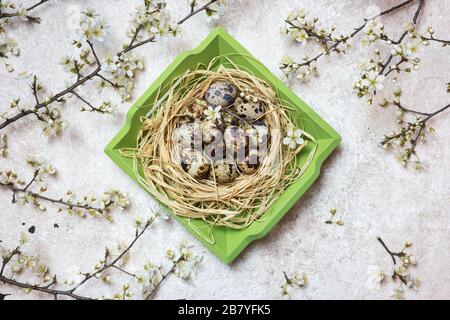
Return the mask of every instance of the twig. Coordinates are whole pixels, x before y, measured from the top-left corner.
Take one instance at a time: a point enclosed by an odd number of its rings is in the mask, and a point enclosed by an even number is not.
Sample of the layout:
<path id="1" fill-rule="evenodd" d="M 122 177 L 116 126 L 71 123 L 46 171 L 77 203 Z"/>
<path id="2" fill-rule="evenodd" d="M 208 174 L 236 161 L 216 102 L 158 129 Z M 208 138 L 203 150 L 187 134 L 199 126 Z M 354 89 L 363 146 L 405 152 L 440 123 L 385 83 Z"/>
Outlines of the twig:
<path id="1" fill-rule="evenodd" d="M 425 0 L 419 0 L 419 4 L 415 13 L 413 17 L 413 24 L 416 25 L 418 19 L 424 4 Z M 380 75 L 383 74 L 386 69 L 390 64 L 394 56 L 393 54 L 390 54 L 388 58 L 384 64 L 383 65 L 379 73 Z M 391 41 L 392 43 L 397 45 L 403 42 L 408 33 L 408 31 L 404 31 L 397 41 Z M 396 70 L 396 68 L 392 68 L 384 75 L 386 76 L 394 70 Z M 397 67 L 402 63 L 406 60 L 403 60 L 402 58 L 401 62 L 397 63 L 396 67 Z"/>
<path id="2" fill-rule="evenodd" d="M 406 253 L 402 251 L 403 252 L 394 252 L 390 250 L 381 238 L 382 237 L 377 236 L 377 240 L 378 240 L 385 250 L 390 256 L 392 260 L 394 265 L 397 265 L 397 261 L 396 259 L 397 257 L 401 259 L 403 257 L 407 254 Z M 408 282 L 403 275 L 398 272 L 396 271 L 398 270 L 394 270 L 394 276 L 398 277 L 402 283 L 404 283 L 406 286 Z"/>
<path id="3" fill-rule="evenodd" d="M 56 277 L 54 277 L 51 283 L 47 285 L 33 285 L 26 283 L 7 277 L 3 274 L 6 266 L 16 254 L 20 254 L 19 247 L 15 249 L 9 257 L 3 260 L 2 267 L 0 273 L 0 282 L 2 282 L 17 287 L 45 293 L 51 295 L 56 299 L 60 296 L 69 297 L 76 300 L 94 300 L 94 298 L 89 297 L 77 294 L 76 291 L 87 282 L 100 274 L 110 268 L 118 269 L 134 277 L 134 275 L 115 265 L 122 259 L 124 255 L 128 253 L 139 239 L 155 220 L 155 217 L 154 217 L 148 221 L 140 231 L 136 229 L 136 234 L 133 240 L 114 260 L 109 263 L 105 262 L 103 267 L 91 273 L 87 273 L 82 281 L 70 289 L 66 290 L 63 290 L 51 288 L 53 285 L 57 284 Z"/>
<path id="4" fill-rule="evenodd" d="M 15 197 L 17 193 L 22 193 L 27 194 L 37 199 L 56 204 L 59 204 L 67 207 L 70 209 L 76 208 L 88 210 L 93 210 L 103 215 L 104 209 L 99 208 L 87 205 L 87 204 L 83 205 L 70 203 L 61 199 L 57 199 L 44 196 L 38 193 L 27 190 L 36 179 L 36 174 L 31 181 L 28 183 L 26 187 L 22 188 L 16 186 L 16 185 L 0 182 L 0 186 L 9 189 L 13 194 L 13 202 L 15 202 Z M 110 202 L 105 204 L 105 209 L 112 205 L 112 202 Z"/>
<path id="5" fill-rule="evenodd" d="M 313 62 L 315 62 L 323 56 L 332 52 L 337 51 L 337 47 L 342 43 L 345 42 L 354 37 L 361 31 L 362 31 L 369 21 L 378 17 L 380 17 L 388 14 L 406 6 L 416 0 L 407 0 L 391 8 L 384 11 L 373 17 L 364 19 L 364 23 L 356 28 L 354 30 L 351 34 L 342 38 L 337 39 L 327 50 L 318 54 L 312 58 L 306 61 L 301 63 L 297 63 L 300 67 L 309 65 Z M 326 41 L 334 41 L 329 39 Z"/>
<path id="6" fill-rule="evenodd" d="M 422 36 L 422 35 L 420 36 L 422 40 L 430 41 L 434 41 L 440 43 L 442 43 L 444 45 L 450 45 L 450 40 L 447 40 L 436 38 L 432 35 L 430 37 Z"/>
<path id="7" fill-rule="evenodd" d="M 383 146 L 398 138 L 407 136 L 410 132 L 411 133 L 415 134 L 413 139 L 410 142 L 409 150 L 406 155 L 406 159 L 410 159 L 411 155 L 415 154 L 415 150 L 420 139 L 422 135 L 428 121 L 437 115 L 449 109 L 450 108 L 450 104 L 447 105 L 431 113 L 421 112 L 410 109 L 405 107 L 399 102 L 394 102 L 395 105 L 401 110 L 405 112 L 423 116 L 423 118 L 418 118 L 416 124 L 409 123 L 407 129 L 395 134 L 389 136 L 385 136 L 385 139 L 381 143 Z M 418 131 L 416 126 L 419 126 Z"/>
<path id="8" fill-rule="evenodd" d="M 175 261 L 174 261 L 172 266 L 170 270 L 169 269 L 166 273 L 162 273 L 161 270 L 158 269 L 161 275 L 161 279 L 158 282 L 157 287 L 152 290 L 145 298 L 145 300 L 149 300 L 153 298 L 157 292 L 162 283 L 173 273 L 174 273 L 176 267 L 179 262 L 183 260 L 183 257 L 181 256 Z"/>
<path id="9" fill-rule="evenodd" d="M 19 16 L 19 14 L 18 12 L 12 13 L 1 13 L 0 11 L 0 19 L 15 17 Z M 29 12 L 41 5 L 51 0 L 42 0 L 27 8 L 27 12 Z M 32 22 L 37 23 L 41 22 L 40 21 L 40 18 L 27 15 L 26 17 Z"/>
<path id="10" fill-rule="evenodd" d="M 88 41 L 87 42 L 96 61 L 96 67 L 88 74 L 84 76 L 78 74 L 77 81 L 65 89 L 51 97 L 51 98 L 44 102 L 36 103 L 33 108 L 23 109 L 15 115 L 4 120 L 0 125 L 0 131 L 9 125 L 25 117 L 33 114 L 37 116 L 40 109 L 45 108 L 49 105 L 55 102 L 59 102 L 64 97 L 69 94 L 74 93 L 75 89 L 81 86 L 88 81 L 95 77 L 99 77 L 105 80 L 105 77 L 101 75 L 102 65 L 94 49 L 94 45 Z M 130 42 L 126 48 L 116 53 L 119 58 L 126 53 L 131 51 L 148 43 L 155 41 L 155 37 L 151 37 L 145 40 L 138 42 L 136 40 L 141 29 L 142 28 L 137 28 Z M 178 20 L 178 25 L 180 25 L 198 13 L 205 10 L 218 0 L 213 0 L 193 12 L 190 13 L 179 21 Z M 114 86 L 110 81 L 106 81 L 110 84 Z"/>
<path id="11" fill-rule="evenodd" d="M 177 24 L 180 25 L 193 16 L 199 13 L 200 12 L 208 9 L 210 5 L 211 5 L 218 1 L 219 0 L 211 0 L 206 4 L 199 8 L 195 10 L 191 7 L 191 12 L 186 16 L 179 21 L 178 22 Z"/>

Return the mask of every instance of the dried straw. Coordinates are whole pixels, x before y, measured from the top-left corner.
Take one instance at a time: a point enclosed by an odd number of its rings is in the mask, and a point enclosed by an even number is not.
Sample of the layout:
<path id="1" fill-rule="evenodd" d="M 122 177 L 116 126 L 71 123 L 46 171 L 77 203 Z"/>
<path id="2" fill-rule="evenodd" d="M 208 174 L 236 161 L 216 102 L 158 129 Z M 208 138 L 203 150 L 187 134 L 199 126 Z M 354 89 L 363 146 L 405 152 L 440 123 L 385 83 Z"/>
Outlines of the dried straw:
<path id="1" fill-rule="evenodd" d="M 314 156 L 316 144 L 314 138 L 305 131 L 306 143 L 314 143 L 314 147 L 308 156 L 307 163 L 300 168 L 296 166 L 295 157 L 306 144 L 294 150 L 290 150 L 282 144 L 283 136 L 288 129 L 295 127 L 284 107 L 278 98 L 276 93 L 268 84 L 249 73 L 238 68 L 228 69 L 221 66 L 215 72 L 210 65 L 208 68 L 189 71 L 175 79 L 168 91 L 152 108 L 153 114 L 146 118 L 142 118 L 142 126 L 137 143 L 137 149 L 123 149 L 122 153 L 133 158 L 136 173 L 140 181 L 155 198 L 168 207 L 177 215 L 194 219 L 202 219 L 210 224 L 224 226 L 235 229 L 245 228 L 260 217 L 289 185 L 300 179 Z M 238 89 L 249 88 L 255 92 L 266 108 L 264 119 L 271 132 L 267 155 L 262 161 L 256 173 L 248 175 L 240 175 L 234 182 L 216 185 L 214 175 L 212 180 L 205 179 L 198 181 L 188 175 L 174 159 L 176 159 L 172 134 L 178 123 L 182 121 L 183 109 L 196 98 L 203 97 L 210 84 L 222 80 L 231 81 Z"/>

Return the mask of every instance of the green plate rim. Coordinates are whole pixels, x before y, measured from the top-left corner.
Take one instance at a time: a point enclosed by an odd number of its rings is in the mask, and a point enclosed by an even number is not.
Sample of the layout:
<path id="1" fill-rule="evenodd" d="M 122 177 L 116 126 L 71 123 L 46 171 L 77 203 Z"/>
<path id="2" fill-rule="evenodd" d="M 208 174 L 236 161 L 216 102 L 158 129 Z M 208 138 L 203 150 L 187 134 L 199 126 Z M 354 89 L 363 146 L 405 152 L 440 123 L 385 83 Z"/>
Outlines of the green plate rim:
<path id="1" fill-rule="evenodd" d="M 187 219 L 173 215 L 179 221 L 214 254 L 225 263 L 230 263 L 254 240 L 264 237 L 278 222 L 310 187 L 320 174 L 322 165 L 325 160 L 341 142 L 341 136 L 326 122 L 305 103 L 289 88 L 279 79 L 272 74 L 262 63 L 255 59 L 251 59 L 253 63 L 257 63 L 262 67 L 259 71 L 267 75 L 271 76 L 272 80 L 279 91 L 283 91 L 292 101 L 294 105 L 311 118 L 327 133 L 330 138 L 317 140 L 322 147 L 322 151 L 316 154 L 313 161 L 302 179 L 303 185 L 293 192 L 288 201 L 279 212 L 274 213 L 274 218 L 259 232 L 247 235 L 239 244 L 229 251 L 225 251 L 214 244 L 208 242 L 192 228 Z M 142 184 L 138 181 L 133 169 L 129 167 L 120 154 L 117 146 L 124 139 L 126 139 L 131 128 L 132 121 L 140 107 L 160 86 L 164 81 L 183 61 L 191 55 L 200 54 L 216 37 L 220 37 L 228 44 L 235 48 L 237 53 L 252 56 L 248 51 L 233 38 L 223 29 L 219 27 L 214 29 L 210 33 L 199 46 L 191 50 L 179 54 L 172 63 L 168 66 L 148 89 L 136 101 L 130 108 L 127 114 L 124 125 L 108 144 L 104 150 L 107 156 L 123 170 L 134 180 L 142 186 Z"/>

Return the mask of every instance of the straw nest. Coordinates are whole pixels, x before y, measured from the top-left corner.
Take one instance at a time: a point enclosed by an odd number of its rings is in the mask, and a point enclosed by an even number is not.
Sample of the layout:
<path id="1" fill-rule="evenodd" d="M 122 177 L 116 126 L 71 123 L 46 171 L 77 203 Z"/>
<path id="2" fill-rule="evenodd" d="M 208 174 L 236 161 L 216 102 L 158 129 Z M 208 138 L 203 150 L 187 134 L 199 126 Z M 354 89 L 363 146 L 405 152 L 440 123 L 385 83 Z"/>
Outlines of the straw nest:
<path id="1" fill-rule="evenodd" d="M 216 70 L 200 69 L 187 72 L 173 81 L 171 86 L 165 94 L 156 101 L 148 117 L 142 118 L 142 126 L 135 149 L 122 151 L 133 158 L 136 171 L 139 175 L 140 181 L 155 198 L 168 207 L 177 215 L 194 219 L 202 219 L 209 223 L 236 229 L 245 228 L 260 217 L 287 187 L 301 177 L 312 158 L 312 152 L 308 157 L 308 162 L 301 167 L 296 166 L 295 156 L 309 143 L 314 143 L 314 138 L 307 133 L 303 133 L 306 143 L 293 150 L 283 145 L 283 138 L 287 131 L 295 127 L 286 110 L 278 98 L 276 92 L 265 82 L 243 70 L 220 67 Z M 242 174 L 231 183 L 218 183 L 213 169 L 209 179 L 193 179 L 180 165 L 178 147 L 172 138 L 176 127 L 184 121 L 186 107 L 196 99 L 204 97 L 206 91 L 211 84 L 218 81 L 227 81 L 232 83 L 241 91 L 249 87 L 266 108 L 262 118 L 270 130 L 270 140 L 265 157 L 261 159 L 257 171 L 251 174 Z"/>

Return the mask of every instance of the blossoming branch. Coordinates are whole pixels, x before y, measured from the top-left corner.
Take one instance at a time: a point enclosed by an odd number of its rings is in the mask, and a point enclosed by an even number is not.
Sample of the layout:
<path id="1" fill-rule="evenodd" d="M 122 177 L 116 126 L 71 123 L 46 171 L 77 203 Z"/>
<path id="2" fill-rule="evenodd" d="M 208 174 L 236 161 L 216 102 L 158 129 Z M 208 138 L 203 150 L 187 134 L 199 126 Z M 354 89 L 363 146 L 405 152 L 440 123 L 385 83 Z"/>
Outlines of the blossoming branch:
<path id="1" fill-rule="evenodd" d="M 425 0 L 407 0 L 364 20 L 362 24 L 356 27 L 352 33 L 347 35 L 336 33 L 336 26 L 326 27 L 320 25 L 318 17 L 310 17 L 305 8 L 292 11 L 285 20 L 286 26 L 283 32 L 295 41 L 304 45 L 310 40 L 314 40 L 322 48 L 321 52 L 311 57 L 305 54 L 301 60 L 297 61 L 288 56 L 281 61 L 280 68 L 286 76 L 290 77 L 294 76 L 301 81 L 307 81 L 313 76 L 318 76 L 317 62 L 321 58 L 332 53 L 346 53 L 352 46 L 351 42 L 358 34 L 362 33 L 361 46 L 376 45 L 383 45 L 390 48 L 390 54 L 385 59 L 382 55 L 382 49 L 374 48 L 374 55 L 360 64 L 360 78 L 354 83 L 353 88 L 357 96 L 365 99 L 368 105 L 374 104 L 374 98 L 385 88 L 386 78 L 393 76 L 390 82 L 397 83 L 400 73 L 409 73 L 420 68 L 421 59 L 417 55 L 421 48 L 436 43 L 446 48 L 450 41 L 437 36 L 435 29 L 429 26 L 423 34 L 417 30 L 417 22 L 426 2 Z M 400 130 L 390 135 L 386 135 L 381 143 L 385 148 L 393 146 L 400 148 L 398 159 L 401 164 L 405 166 L 412 161 L 416 169 L 422 169 L 423 165 L 418 157 L 416 148 L 419 143 L 425 140 L 427 132 L 434 132 L 433 127 L 426 131 L 429 120 L 449 109 L 449 104 L 428 113 L 413 108 L 405 107 L 400 103 L 401 88 L 395 86 L 393 99 L 383 98 L 379 104 L 384 107 L 391 105 L 397 108 L 400 116 L 397 121 L 400 126 Z M 415 3 L 416 8 L 412 19 L 405 24 L 404 31 L 398 39 L 394 39 L 387 34 L 384 25 L 378 20 L 382 16 L 396 12 Z M 417 118 L 407 121 L 403 120 L 403 114 L 409 114 Z"/>

